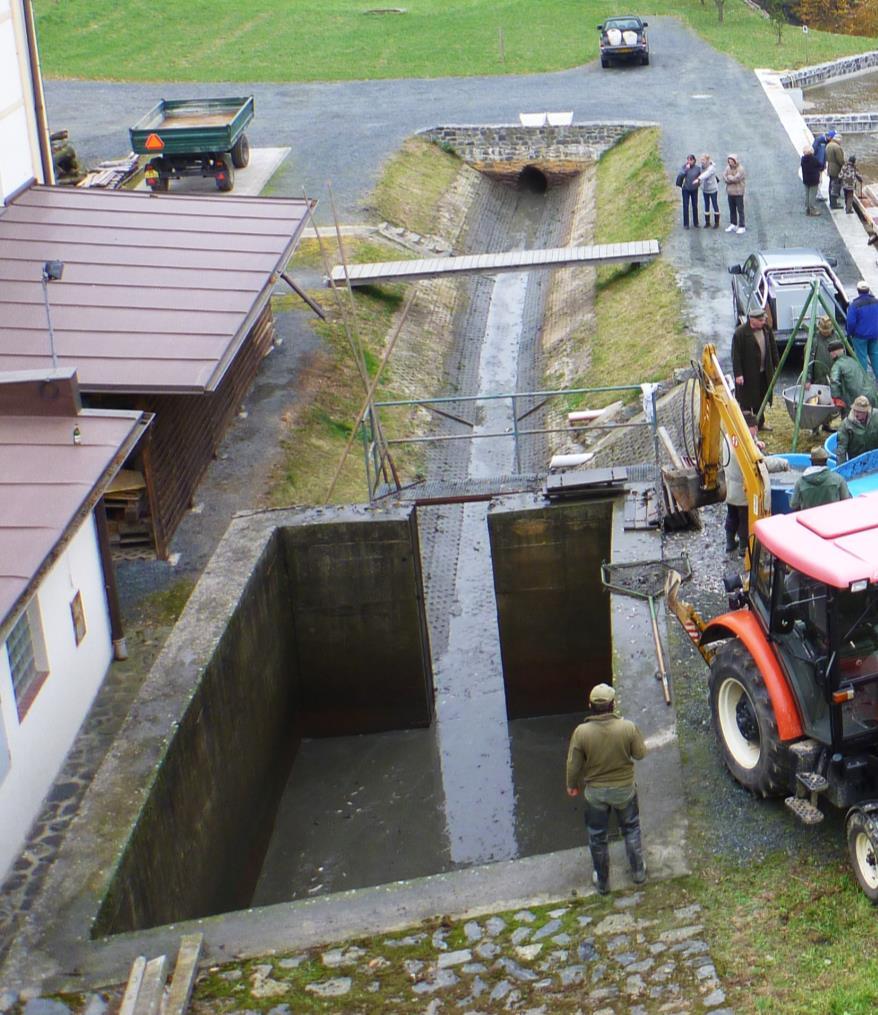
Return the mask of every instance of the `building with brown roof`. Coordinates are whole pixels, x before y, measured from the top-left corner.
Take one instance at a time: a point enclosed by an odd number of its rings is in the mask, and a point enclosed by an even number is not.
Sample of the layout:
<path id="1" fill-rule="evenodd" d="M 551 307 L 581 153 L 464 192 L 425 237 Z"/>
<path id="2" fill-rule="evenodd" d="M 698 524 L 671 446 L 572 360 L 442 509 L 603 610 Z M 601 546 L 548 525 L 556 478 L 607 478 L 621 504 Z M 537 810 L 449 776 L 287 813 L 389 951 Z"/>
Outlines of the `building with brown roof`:
<path id="1" fill-rule="evenodd" d="M 86 410 L 80 406 L 74 370 L 0 375 L 0 827 L 0 873 L 12 862 L 100 686 L 121 637 L 103 499 L 126 461 L 136 454 L 151 418 L 143 412 Z"/>

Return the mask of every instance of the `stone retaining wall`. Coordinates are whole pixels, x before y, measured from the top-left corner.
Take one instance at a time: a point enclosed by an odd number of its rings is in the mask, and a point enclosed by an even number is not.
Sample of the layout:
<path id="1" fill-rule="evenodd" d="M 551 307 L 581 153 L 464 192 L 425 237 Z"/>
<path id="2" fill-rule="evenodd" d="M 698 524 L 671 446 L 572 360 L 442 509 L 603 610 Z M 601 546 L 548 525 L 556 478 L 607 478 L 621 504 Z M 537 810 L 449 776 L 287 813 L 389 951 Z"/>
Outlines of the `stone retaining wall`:
<path id="1" fill-rule="evenodd" d="M 603 153 L 637 128 L 656 126 L 654 123 L 601 121 L 567 126 L 524 127 L 518 124 L 494 125 L 455 125 L 437 126 L 420 132 L 419 136 L 452 150 L 461 158 L 482 172 L 504 175 L 516 174 L 527 164 L 544 169 L 548 177 L 568 176 L 580 171 L 583 164 L 596 162 Z"/>
<path id="2" fill-rule="evenodd" d="M 847 57 L 801 69 L 782 76 L 779 81 L 784 88 L 798 88 L 807 89 L 834 79 L 852 76 L 878 70 L 878 51 L 871 51 L 851 57 Z"/>
<path id="3" fill-rule="evenodd" d="M 804 120 L 813 133 L 817 134 L 829 129 L 835 129 L 843 133 L 868 133 L 878 131 L 878 112 L 863 112 L 861 113 L 837 114 L 813 114 L 804 116 Z"/>

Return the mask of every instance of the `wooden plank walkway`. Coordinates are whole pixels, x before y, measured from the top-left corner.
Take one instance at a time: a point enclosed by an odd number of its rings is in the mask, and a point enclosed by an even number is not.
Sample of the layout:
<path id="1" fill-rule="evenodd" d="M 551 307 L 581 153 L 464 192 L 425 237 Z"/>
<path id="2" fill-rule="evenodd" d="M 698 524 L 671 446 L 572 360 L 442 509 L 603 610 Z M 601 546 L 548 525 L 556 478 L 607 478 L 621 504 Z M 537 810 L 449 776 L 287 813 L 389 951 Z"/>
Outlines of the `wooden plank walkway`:
<path id="1" fill-rule="evenodd" d="M 492 274 L 538 269 L 601 265 L 626 262 L 640 264 L 655 260 L 661 253 L 661 245 L 657 239 L 622 243 L 511 251 L 510 252 L 348 265 L 351 286 L 360 286 L 389 281 L 413 281 L 440 275 Z M 344 265 L 335 265 L 326 283 L 327 287 L 346 284 Z"/>

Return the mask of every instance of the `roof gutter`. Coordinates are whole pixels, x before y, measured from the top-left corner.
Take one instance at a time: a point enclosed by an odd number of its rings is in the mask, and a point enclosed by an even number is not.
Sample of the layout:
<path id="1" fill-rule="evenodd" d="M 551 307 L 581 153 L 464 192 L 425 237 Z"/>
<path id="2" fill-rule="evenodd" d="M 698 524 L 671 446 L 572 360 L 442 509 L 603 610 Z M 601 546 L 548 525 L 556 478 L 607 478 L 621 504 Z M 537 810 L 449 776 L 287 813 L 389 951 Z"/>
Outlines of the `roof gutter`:
<path id="1" fill-rule="evenodd" d="M 22 0 L 24 27 L 28 48 L 30 76 L 34 100 L 34 106 L 37 124 L 38 142 L 44 184 L 51 185 L 55 183 L 44 96 L 32 4 L 32 0 Z"/>

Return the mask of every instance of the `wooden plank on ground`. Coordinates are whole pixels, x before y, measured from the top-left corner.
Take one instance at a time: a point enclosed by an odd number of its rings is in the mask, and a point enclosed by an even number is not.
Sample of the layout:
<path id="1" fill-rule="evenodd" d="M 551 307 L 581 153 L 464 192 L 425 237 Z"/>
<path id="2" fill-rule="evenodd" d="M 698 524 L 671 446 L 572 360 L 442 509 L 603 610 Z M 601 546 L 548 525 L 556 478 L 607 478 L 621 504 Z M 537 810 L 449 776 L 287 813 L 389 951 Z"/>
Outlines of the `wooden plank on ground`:
<path id="1" fill-rule="evenodd" d="M 139 956 L 133 962 L 125 992 L 119 1010 L 119 1015 L 134 1015 L 135 1008 L 146 966 L 146 960 L 145 956 Z"/>
<path id="2" fill-rule="evenodd" d="M 164 994 L 164 989 L 167 978 L 167 969 L 168 961 L 166 956 L 162 955 L 149 961 L 146 966 L 133 1015 L 159 1015 Z"/>
<path id="3" fill-rule="evenodd" d="M 203 934 L 195 933 L 182 937 L 169 993 L 163 1015 L 185 1015 L 189 1005 L 197 971 L 203 943 Z"/>

